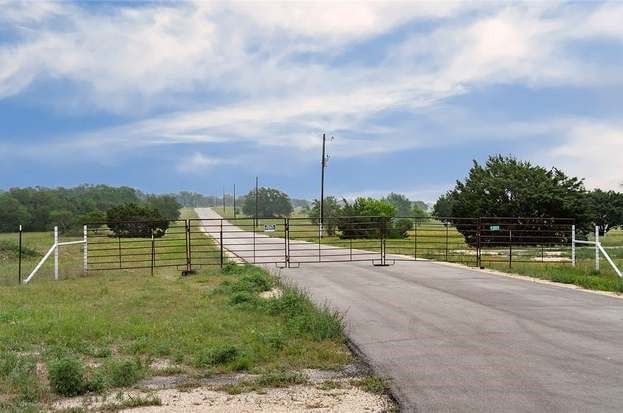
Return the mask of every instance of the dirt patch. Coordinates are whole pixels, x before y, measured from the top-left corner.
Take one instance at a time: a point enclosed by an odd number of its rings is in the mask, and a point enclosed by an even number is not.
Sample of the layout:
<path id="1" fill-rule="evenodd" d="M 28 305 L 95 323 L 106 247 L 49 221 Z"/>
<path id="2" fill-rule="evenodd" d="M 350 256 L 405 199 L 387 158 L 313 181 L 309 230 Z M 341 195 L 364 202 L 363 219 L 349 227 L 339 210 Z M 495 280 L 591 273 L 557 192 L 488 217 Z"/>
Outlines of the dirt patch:
<path id="1" fill-rule="evenodd" d="M 258 375 L 242 373 L 224 374 L 203 378 L 180 375 L 150 378 L 138 383 L 135 388 L 113 390 L 109 395 L 99 396 L 85 396 L 58 400 L 53 406 L 54 410 L 82 408 L 88 411 L 111 409 L 128 412 L 154 413 L 169 412 L 280 412 L 384 412 L 394 410 L 394 403 L 387 395 L 366 392 L 359 386 L 354 385 L 353 379 L 366 377 L 369 372 L 364 365 L 354 364 L 338 371 L 307 369 L 302 372 L 309 382 L 282 388 L 261 388 L 238 394 L 230 394 L 221 390 L 224 385 L 233 385 L 258 379 Z M 135 403 L 142 400 L 145 404 Z"/>
<path id="2" fill-rule="evenodd" d="M 280 288 L 274 288 L 270 290 L 262 292 L 259 295 L 260 298 L 267 299 L 279 298 L 282 296 L 283 292 Z"/>
<path id="3" fill-rule="evenodd" d="M 82 407 L 88 410 L 97 410 L 107 406 L 119 406 L 121 412 L 142 413 L 158 413 L 169 412 L 173 413 L 236 412 L 384 412 L 392 409 L 392 403 L 386 396 L 371 394 L 351 385 L 346 380 L 337 388 L 323 389 L 313 385 L 298 385 L 286 388 L 270 389 L 236 395 L 231 395 L 202 387 L 186 391 L 181 391 L 174 389 L 166 389 L 152 392 L 128 391 L 110 398 L 94 398 L 79 400 L 66 400 L 55 405 L 56 410 Z M 158 400 L 160 405 L 126 408 L 122 407 L 126 401 L 134 399 Z"/>

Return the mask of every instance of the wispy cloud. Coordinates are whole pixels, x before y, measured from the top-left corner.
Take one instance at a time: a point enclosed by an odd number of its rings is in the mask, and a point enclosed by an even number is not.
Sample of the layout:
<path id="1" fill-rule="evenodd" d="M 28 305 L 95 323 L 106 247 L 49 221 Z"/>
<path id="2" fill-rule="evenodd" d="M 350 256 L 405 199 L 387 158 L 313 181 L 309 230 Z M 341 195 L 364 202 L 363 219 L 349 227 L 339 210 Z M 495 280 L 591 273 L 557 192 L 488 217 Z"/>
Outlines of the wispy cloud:
<path id="1" fill-rule="evenodd" d="M 305 3 L 273 3 L 203 2 L 143 4 L 139 7 L 112 6 L 96 9 L 73 3 L 19 3 L 0 0 L 0 23 L 14 35 L 0 43 L 0 100 L 21 95 L 40 83 L 64 81 L 68 91 L 48 105 L 76 112 L 91 110 L 133 119 L 118 127 L 87 130 L 50 138 L 44 144 L 23 142 L 5 145 L 5 151 L 20 156 L 75 156 L 80 153 L 103 158 L 138 148 L 187 145 L 192 156 L 187 164 L 176 165 L 178 173 L 209 169 L 221 165 L 245 165 L 232 159 L 214 155 L 205 146 L 243 143 L 249 148 L 282 148 L 304 155 L 317 144 L 317 136 L 325 130 L 340 135 L 332 147 L 333 154 L 344 158 L 394 153 L 416 148 L 439 147 L 452 143 L 533 136 L 537 127 L 556 135 L 564 144 L 556 148 L 544 144 L 544 161 L 559 159 L 573 169 L 592 174 L 591 181 L 609 186 L 616 171 L 600 164 L 604 150 L 618 151 L 619 127 L 606 119 L 554 117 L 547 120 L 507 122 L 492 125 L 475 111 L 473 118 L 457 117 L 451 110 L 443 111 L 450 99 L 497 84 L 521 84 L 533 88 L 622 86 L 618 65 L 583 59 L 582 52 L 571 46 L 581 41 L 622 40 L 623 7 L 619 4 L 417 2 Z M 381 54 L 370 60 L 366 44 L 387 35 Z M 419 116 L 437 125 L 433 133 L 416 123 L 403 120 Z M 596 132 L 600 133 L 599 144 L 581 150 Z M 351 61 L 336 63 L 347 53 L 359 54 Z M 390 116 L 396 112 L 404 115 L 397 121 Z"/>

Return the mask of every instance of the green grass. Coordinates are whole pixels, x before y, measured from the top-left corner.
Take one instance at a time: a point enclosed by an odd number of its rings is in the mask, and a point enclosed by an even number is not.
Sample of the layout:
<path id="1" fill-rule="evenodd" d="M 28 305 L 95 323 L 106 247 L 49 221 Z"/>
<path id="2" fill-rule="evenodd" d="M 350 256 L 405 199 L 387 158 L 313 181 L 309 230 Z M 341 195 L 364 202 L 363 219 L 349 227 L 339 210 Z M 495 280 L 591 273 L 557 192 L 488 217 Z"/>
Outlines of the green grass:
<path id="1" fill-rule="evenodd" d="M 351 384 L 355 386 L 360 388 L 366 392 L 374 394 L 383 394 L 387 392 L 389 387 L 388 380 L 376 375 L 371 375 L 351 380 Z"/>
<path id="2" fill-rule="evenodd" d="M 501 271 L 518 274 L 565 284 L 573 284 L 588 289 L 623 293 L 623 280 L 616 275 L 612 270 L 602 265 L 602 271 L 598 273 L 594 270 L 594 261 L 586 260 L 582 261 L 578 261 L 578 265 L 574 268 L 570 264 L 550 263 L 519 263 L 513 264 L 511 269 L 507 264 L 499 264 L 487 267 Z"/>
<path id="3" fill-rule="evenodd" d="M 264 388 L 280 388 L 307 383 L 308 379 L 300 372 L 277 371 L 277 372 L 266 373 L 252 381 L 244 381 L 233 384 L 223 386 L 219 389 L 230 394 L 237 394 L 255 391 Z"/>
<path id="4" fill-rule="evenodd" d="M 181 267 L 157 268 L 155 273 L 163 275 L 179 273 L 185 262 L 185 238 L 182 227 L 170 228 L 165 236 L 156 240 L 156 265 L 169 264 L 168 258 L 175 258 L 174 264 L 180 264 Z M 97 264 L 104 261 L 118 261 L 116 251 L 112 251 L 113 258 L 100 258 L 96 256 L 112 253 L 107 251 L 101 252 L 96 249 L 110 248 L 110 241 L 116 246 L 117 238 L 98 237 L 100 238 L 89 238 L 89 266 L 91 275 L 104 274 L 126 274 L 141 277 L 149 274 L 149 269 L 116 269 L 117 264 Z M 49 232 L 23 233 L 23 245 L 22 280 L 26 278 L 53 244 L 53 233 Z M 0 237 L 0 286 L 18 285 L 17 233 L 2 233 Z M 191 243 L 193 247 L 193 262 L 205 267 L 219 265 L 220 257 L 214 241 L 201 231 L 195 222 L 191 235 Z M 149 266 L 151 247 L 150 239 L 121 238 L 120 242 L 122 247 L 121 259 L 123 267 L 144 265 Z M 60 278 L 64 279 L 84 276 L 82 245 L 61 246 L 59 252 Z M 53 279 L 53 256 L 51 256 L 31 281 L 35 283 Z M 183 208 L 180 219 L 193 219 L 198 217 L 192 208 Z M 83 237 L 67 236 L 61 233 L 60 241 L 70 241 L 81 240 Z M 133 259 L 143 259 L 148 260 L 143 264 L 133 264 L 128 261 Z M 105 272 L 97 272 L 102 268 L 106 268 Z"/>
<path id="5" fill-rule="evenodd" d="M 190 277 L 181 278 L 176 274 L 158 274 L 153 277 L 124 273 L 74 278 L 55 282 L 43 280 L 28 286 L 12 286 L 0 288 L 0 395 L 0 410 L 19 411 L 29 408 L 40 408 L 60 394 L 79 394 L 89 391 L 101 392 L 117 387 L 130 385 L 151 374 L 150 361 L 157 359 L 169 359 L 178 367 L 198 375 L 240 371 L 270 374 L 310 368 L 337 368 L 350 361 L 350 354 L 345 347 L 342 321 L 339 315 L 326 308 L 316 309 L 301 291 L 285 287 L 282 297 L 267 300 L 258 298 L 258 292 L 277 286 L 278 281 L 258 267 L 228 265 L 223 271 L 212 269 Z M 251 300 L 236 302 L 231 297 L 241 293 L 249 295 Z M 49 383 L 41 378 L 38 365 L 47 367 Z"/>

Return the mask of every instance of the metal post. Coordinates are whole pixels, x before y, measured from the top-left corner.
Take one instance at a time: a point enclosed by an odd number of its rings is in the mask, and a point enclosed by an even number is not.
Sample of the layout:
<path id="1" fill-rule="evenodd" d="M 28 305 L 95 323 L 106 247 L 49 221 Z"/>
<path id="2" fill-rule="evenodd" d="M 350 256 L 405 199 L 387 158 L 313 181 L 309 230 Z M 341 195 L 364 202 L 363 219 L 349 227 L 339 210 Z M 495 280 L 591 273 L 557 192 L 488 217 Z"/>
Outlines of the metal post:
<path id="1" fill-rule="evenodd" d="M 477 229 L 477 266 L 482 269 L 484 268 L 482 265 L 482 258 L 481 253 L 482 255 L 481 244 L 481 218 L 478 218 Z"/>
<path id="2" fill-rule="evenodd" d="M 236 218 L 236 186 L 234 183 L 233 188 L 233 217 Z"/>
<path id="3" fill-rule="evenodd" d="M 88 270 L 88 229 L 87 225 L 83 225 L 83 238 L 84 242 L 83 251 L 83 274 L 87 274 Z"/>
<path id="4" fill-rule="evenodd" d="M 351 261 L 353 260 L 352 249 L 352 237 L 350 237 L 349 240 L 349 260 Z"/>
<path id="5" fill-rule="evenodd" d="M 187 220 L 185 220 L 185 237 L 186 265 L 186 270 L 189 274 L 192 268 L 191 264 L 190 245 L 190 222 L 187 218 Z"/>
<path id="6" fill-rule="evenodd" d="M 225 195 L 225 191 L 223 188 L 223 199 L 222 197 L 223 203 L 223 214 L 225 218 L 226 216 L 226 208 Z"/>
<path id="7" fill-rule="evenodd" d="M 19 225 L 19 250 L 18 255 L 19 253 L 18 264 L 18 282 L 21 286 L 22 280 L 21 282 L 21 277 L 22 257 L 22 245 L 23 229 L 22 225 Z"/>
<path id="8" fill-rule="evenodd" d="M 255 196 L 255 221 L 254 225 L 256 228 L 259 224 L 258 209 L 258 200 L 259 192 L 258 194 L 259 188 L 259 178 L 260 177 L 256 176 Z"/>
<path id="9" fill-rule="evenodd" d="M 321 255 L 321 242 L 322 234 L 321 236 L 322 227 L 323 226 L 319 225 L 318 230 L 318 262 L 322 262 Z"/>
<path id="10" fill-rule="evenodd" d="M 54 274 L 55 280 L 58 280 L 59 276 L 59 247 L 58 245 L 59 241 L 59 237 L 58 226 L 54 226 L 54 243 L 55 247 L 54 256 Z"/>
<path id="11" fill-rule="evenodd" d="M 223 242 L 223 221 L 221 218 L 220 223 L 220 267 L 222 268 L 224 263 L 224 259 Z"/>
<path id="12" fill-rule="evenodd" d="M 574 225 L 572 225 L 572 252 L 571 250 L 572 258 L 572 266 L 575 267 L 576 267 L 576 226 Z"/>
<path id="13" fill-rule="evenodd" d="M 122 269 L 122 261 L 121 242 L 121 238 L 122 237 L 118 236 L 118 255 L 119 265 L 119 269 Z M 152 231 L 152 240 L 153 238 L 153 229 Z"/>
<path id="14" fill-rule="evenodd" d="M 417 261 L 417 218 L 414 218 L 414 260 Z"/>
<path id="15" fill-rule="evenodd" d="M 595 271 L 598 272 L 600 271 L 600 254 L 599 247 L 600 243 L 599 238 L 599 227 L 595 225 Z"/>
<path id="16" fill-rule="evenodd" d="M 324 181 L 326 162 L 325 147 L 326 149 L 326 135 L 323 133 L 322 148 L 321 174 L 321 182 L 320 205 L 320 218 L 319 229 L 320 239 L 323 235 L 324 213 Z"/>
<path id="17" fill-rule="evenodd" d="M 255 265 L 256 261 L 256 231 L 257 229 L 255 225 L 253 225 L 253 262 Z"/>
<path id="18" fill-rule="evenodd" d="M 445 236 L 445 261 L 448 262 L 448 251 L 449 247 L 448 243 L 449 229 L 449 224 L 447 221 L 445 224 L 446 229 Z"/>
<path id="19" fill-rule="evenodd" d="M 154 231 L 152 228 L 151 243 L 151 276 L 155 275 L 154 274 L 155 260 L 155 242 Z"/>
<path id="20" fill-rule="evenodd" d="M 290 267 L 289 258 L 289 226 L 288 219 L 284 217 L 284 249 L 285 263 L 286 267 Z"/>
<path id="21" fill-rule="evenodd" d="M 509 268 L 512 268 L 512 229 L 509 229 Z"/>
<path id="22" fill-rule="evenodd" d="M 383 217 L 381 217 L 381 241 L 380 245 L 381 249 L 381 266 L 385 265 L 385 252 L 384 248 L 385 232 L 385 221 Z"/>

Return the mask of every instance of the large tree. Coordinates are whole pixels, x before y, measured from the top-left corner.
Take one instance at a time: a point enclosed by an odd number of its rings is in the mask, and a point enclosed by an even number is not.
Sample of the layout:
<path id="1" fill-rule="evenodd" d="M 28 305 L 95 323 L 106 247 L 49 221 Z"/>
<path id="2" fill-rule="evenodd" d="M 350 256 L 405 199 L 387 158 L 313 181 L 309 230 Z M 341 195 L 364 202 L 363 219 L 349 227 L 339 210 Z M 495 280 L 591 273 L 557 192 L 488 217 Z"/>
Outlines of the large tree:
<path id="1" fill-rule="evenodd" d="M 157 238 L 164 236 L 169 226 L 169 220 L 163 217 L 157 209 L 147 206 L 143 206 L 133 203 L 128 203 L 111 208 L 107 212 L 107 222 L 108 226 L 116 237 L 150 238 L 152 235 Z"/>
<path id="2" fill-rule="evenodd" d="M 257 216 L 261 218 L 266 217 L 287 217 L 292 213 L 293 209 L 289 196 L 285 193 L 273 188 L 262 187 L 258 189 L 257 200 Z M 248 216 L 256 216 L 256 197 L 255 190 L 251 190 L 246 196 L 243 205 L 243 213 Z"/>
<path id="3" fill-rule="evenodd" d="M 457 181 L 456 186 L 438 201 L 435 211 L 458 218 L 477 217 L 518 217 L 541 218 L 573 218 L 580 233 L 587 233 L 590 229 L 591 219 L 585 189 L 581 179 L 566 176 L 562 171 L 555 168 L 549 169 L 513 158 L 499 155 L 490 157 L 483 166 L 475 161 L 465 181 Z"/>
<path id="4" fill-rule="evenodd" d="M 336 233 L 338 219 L 337 218 L 341 212 L 341 207 L 336 198 L 332 196 L 325 197 L 323 206 L 324 228 L 329 236 L 334 236 Z M 309 217 L 314 225 L 318 225 L 320 214 L 320 201 L 315 198 L 309 211 Z"/>
<path id="5" fill-rule="evenodd" d="M 623 226 L 623 193 L 612 191 L 604 191 L 597 189 L 589 193 L 589 197 L 591 217 L 595 225 L 599 227 L 601 235 L 605 235 L 610 230 L 614 228 Z"/>

